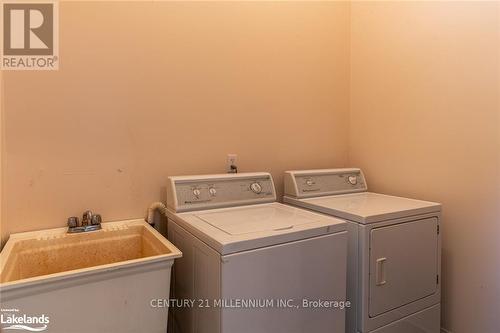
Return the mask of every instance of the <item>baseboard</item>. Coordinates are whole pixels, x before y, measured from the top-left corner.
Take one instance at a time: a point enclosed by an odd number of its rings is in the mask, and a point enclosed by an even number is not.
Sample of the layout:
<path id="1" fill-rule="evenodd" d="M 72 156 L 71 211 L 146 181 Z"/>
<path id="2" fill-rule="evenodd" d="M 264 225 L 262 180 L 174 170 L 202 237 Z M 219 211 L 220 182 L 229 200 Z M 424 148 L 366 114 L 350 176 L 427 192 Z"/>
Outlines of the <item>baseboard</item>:
<path id="1" fill-rule="evenodd" d="M 452 333 L 452 332 L 443 328 L 441 328 L 441 333 Z"/>

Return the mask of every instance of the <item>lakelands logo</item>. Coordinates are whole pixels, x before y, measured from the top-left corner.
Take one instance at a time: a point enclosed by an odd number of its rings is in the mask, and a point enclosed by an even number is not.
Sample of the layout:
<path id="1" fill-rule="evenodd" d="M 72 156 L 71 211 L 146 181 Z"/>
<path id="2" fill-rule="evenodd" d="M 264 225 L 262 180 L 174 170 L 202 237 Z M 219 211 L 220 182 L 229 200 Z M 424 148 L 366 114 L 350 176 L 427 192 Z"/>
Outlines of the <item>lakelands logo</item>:
<path id="1" fill-rule="evenodd" d="M 54 70 L 58 69 L 58 7 L 57 2 L 46 1 L 42 2 L 6 1 L 8 2 L 2 2 L 1 10 L 2 24 L 2 40 L 1 69 L 6 70 Z"/>
<path id="2" fill-rule="evenodd" d="M 18 309 L 2 309 L 0 316 L 1 331 L 6 330 L 21 330 L 33 332 L 39 332 L 46 331 L 50 322 L 50 318 L 44 314 L 38 315 L 32 315 L 20 314 Z"/>

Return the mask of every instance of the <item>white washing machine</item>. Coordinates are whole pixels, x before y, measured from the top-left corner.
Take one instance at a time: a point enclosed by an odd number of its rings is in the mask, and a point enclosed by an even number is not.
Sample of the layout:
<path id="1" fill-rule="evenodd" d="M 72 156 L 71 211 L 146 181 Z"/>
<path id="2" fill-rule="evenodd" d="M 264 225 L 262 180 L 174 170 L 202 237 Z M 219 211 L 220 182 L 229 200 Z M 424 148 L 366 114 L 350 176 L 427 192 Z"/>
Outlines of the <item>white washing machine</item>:
<path id="1" fill-rule="evenodd" d="M 285 203 L 347 220 L 348 224 L 348 264 L 347 299 L 353 303 L 347 312 L 346 325 L 346 333 L 440 333 L 440 257 L 441 251 L 440 220 L 441 204 L 367 192 L 367 185 L 361 169 L 330 169 L 321 170 L 289 171 L 285 173 Z"/>
<path id="2" fill-rule="evenodd" d="M 174 305 L 172 318 L 175 332 L 258 333 L 294 332 L 345 333 L 345 310 L 341 307 L 346 297 L 346 270 L 347 240 L 346 221 L 275 202 L 276 195 L 272 177 L 267 173 L 232 174 L 176 177 L 170 177 L 167 193 L 168 238 L 183 252 L 183 257 L 175 262 L 173 276 L 173 297 L 177 303 L 182 300 L 194 301 L 194 304 Z M 305 307 L 304 302 L 329 301 L 329 307 L 319 307 L 319 303 L 307 303 Z"/>

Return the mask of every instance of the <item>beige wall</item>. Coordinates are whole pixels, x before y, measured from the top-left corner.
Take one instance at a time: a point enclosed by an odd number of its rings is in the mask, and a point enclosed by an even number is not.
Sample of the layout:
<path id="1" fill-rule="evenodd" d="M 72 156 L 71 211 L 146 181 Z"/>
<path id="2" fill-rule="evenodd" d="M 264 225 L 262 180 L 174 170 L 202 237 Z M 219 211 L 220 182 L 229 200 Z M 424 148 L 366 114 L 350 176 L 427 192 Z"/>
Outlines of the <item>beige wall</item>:
<path id="1" fill-rule="evenodd" d="M 70 3 L 64 1 L 60 6 L 60 71 L 5 72 L 5 111 L 4 190 L 2 230 L 3 239 L 12 232 L 63 226 L 67 216 L 78 215 L 87 207 L 100 212 L 105 220 L 142 217 L 151 201 L 164 199 L 164 187 L 168 175 L 225 172 L 226 153 L 238 153 L 240 171 L 272 171 L 279 189 L 284 169 L 341 166 L 346 165 L 349 91 L 349 3 L 218 2 L 202 3 L 158 2 Z"/>
<path id="2" fill-rule="evenodd" d="M 355 2 L 352 6 L 351 62 L 352 66 L 349 164 L 363 167 L 371 190 L 443 202 L 443 326 L 454 333 L 500 333 L 500 267 L 498 258 L 500 253 L 500 127 L 499 2 L 391 2 L 363 3 Z"/>
<path id="3" fill-rule="evenodd" d="M 3 71 L 0 71 L 0 229 L 2 229 L 2 221 L 3 221 L 2 217 L 3 211 L 2 207 L 3 201 L 3 154 L 4 132 L 5 134 L 4 127 L 4 119 L 3 121 L 4 113 L 4 108 L 3 104 L 4 100 L 4 92 Z M 0 245 L 1 247 L 1 240 Z"/>
<path id="4" fill-rule="evenodd" d="M 500 224 L 500 161 L 499 4 L 494 2 L 389 2 L 353 3 L 339 2 L 181 3 L 177 2 L 95 3 L 61 3 L 61 69 L 56 72 L 5 72 L 2 98 L 3 192 L 0 208 L 2 239 L 12 232 L 62 226 L 66 217 L 92 207 L 108 220 L 143 216 L 150 201 L 164 199 L 164 184 L 168 175 L 223 172 L 227 153 L 238 153 L 241 171 L 271 170 L 281 188 L 281 174 L 284 169 L 332 167 L 350 165 L 363 167 L 372 190 L 444 202 L 443 325 L 454 333 L 497 333 L 500 329 L 500 271 L 498 263 Z"/>

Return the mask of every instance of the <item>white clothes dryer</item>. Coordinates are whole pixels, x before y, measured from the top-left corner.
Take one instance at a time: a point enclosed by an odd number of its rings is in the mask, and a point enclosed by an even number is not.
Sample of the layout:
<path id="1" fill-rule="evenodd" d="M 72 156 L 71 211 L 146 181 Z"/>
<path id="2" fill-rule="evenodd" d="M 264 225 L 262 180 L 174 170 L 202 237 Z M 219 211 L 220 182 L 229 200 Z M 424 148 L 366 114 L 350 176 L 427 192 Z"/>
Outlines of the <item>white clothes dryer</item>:
<path id="1" fill-rule="evenodd" d="M 353 305 L 347 310 L 346 333 L 440 333 L 440 296 L 441 240 L 440 227 L 441 205 L 437 203 L 368 192 L 366 181 L 361 169 L 352 169 L 337 169 L 290 171 L 285 173 L 285 191 L 284 202 L 288 204 L 344 219 L 348 222 L 348 265 L 347 298 Z"/>

